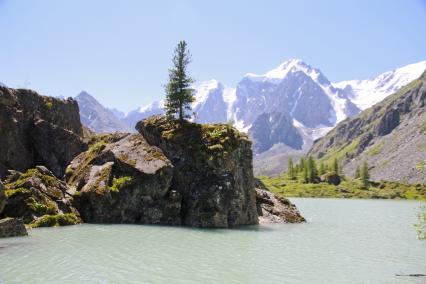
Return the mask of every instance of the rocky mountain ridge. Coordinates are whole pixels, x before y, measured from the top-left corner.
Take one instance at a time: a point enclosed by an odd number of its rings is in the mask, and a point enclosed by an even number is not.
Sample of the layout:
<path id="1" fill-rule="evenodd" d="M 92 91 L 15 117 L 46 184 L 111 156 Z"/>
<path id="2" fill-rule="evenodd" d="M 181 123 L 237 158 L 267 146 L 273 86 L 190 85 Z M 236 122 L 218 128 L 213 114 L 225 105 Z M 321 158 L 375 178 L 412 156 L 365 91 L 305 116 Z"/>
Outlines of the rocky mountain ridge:
<path id="1" fill-rule="evenodd" d="M 357 167 L 364 162 L 368 163 L 372 180 L 402 181 L 408 183 L 426 183 L 426 71 L 419 79 L 415 80 L 381 102 L 365 110 L 355 117 L 344 121 L 339 124 L 324 137 L 316 141 L 309 154 L 313 155 L 323 160 L 338 159 L 342 162 L 346 173 L 353 176 Z"/>

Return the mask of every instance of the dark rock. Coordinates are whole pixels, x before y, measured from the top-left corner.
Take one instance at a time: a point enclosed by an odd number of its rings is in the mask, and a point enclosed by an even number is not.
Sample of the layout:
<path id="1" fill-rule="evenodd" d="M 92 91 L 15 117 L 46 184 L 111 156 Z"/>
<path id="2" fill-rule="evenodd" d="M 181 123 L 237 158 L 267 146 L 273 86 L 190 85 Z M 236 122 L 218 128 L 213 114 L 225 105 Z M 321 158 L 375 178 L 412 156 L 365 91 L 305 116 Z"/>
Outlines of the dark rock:
<path id="1" fill-rule="evenodd" d="M 8 237 L 23 236 L 27 236 L 28 234 L 24 224 L 22 220 L 21 219 L 11 218 L 3 218 L 5 219 L 0 219 L 0 238 Z"/>
<path id="2" fill-rule="evenodd" d="M 181 213 L 183 225 L 198 227 L 226 227 L 258 223 L 253 176 L 251 143 L 246 137 L 230 126 L 221 124 L 213 125 L 202 125 L 186 122 L 179 125 L 176 121 L 169 121 L 160 116 L 154 116 L 139 122 L 136 128 L 147 141 L 151 145 L 159 147 L 174 166 L 173 177 L 170 188 L 182 195 L 182 209 Z"/>
<path id="3" fill-rule="evenodd" d="M 50 168 L 57 177 L 62 177 L 64 169 L 71 159 L 85 149 L 85 145 L 80 140 L 83 133 L 77 102 L 72 99 L 62 100 L 50 97 L 41 96 L 30 90 L 18 89 L 18 90 L 0 87 L 0 172 L 1 176 L 5 175 L 5 170 L 10 169 L 24 171 L 41 163 Z"/>
<path id="4" fill-rule="evenodd" d="M 2 212 L 6 202 L 6 196 L 4 191 L 4 187 L 1 181 L 0 182 L 0 213 Z"/>
<path id="5" fill-rule="evenodd" d="M 391 108 L 391 109 L 386 110 L 386 112 L 382 118 L 380 120 L 377 127 L 377 133 L 379 136 L 383 136 L 388 134 L 399 125 L 400 121 L 400 114 L 398 110 L 398 109 Z"/>
<path id="6" fill-rule="evenodd" d="M 339 175 L 334 172 L 329 172 L 321 176 L 320 179 L 321 182 L 326 182 L 333 185 L 339 185 L 341 183 L 341 179 Z"/>
<path id="7" fill-rule="evenodd" d="M 92 144 L 88 151 L 82 153 L 73 160 L 67 169 L 66 178 L 75 199 L 75 204 L 85 222 L 96 223 L 125 223 L 181 225 L 181 197 L 178 191 L 171 189 L 170 185 L 173 174 L 173 168 L 169 160 L 165 157 L 160 149 L 148 145 L 140 134 L 112 134 L 100 137 L 98 142 Z"/>
<path id="8" fill-rule="evenodd" d="M 72 214 L 79 221 L 79 215 L 77 211 L 71 204 L 71 196 L 67 194 L 68 188 L 64 182 L 59 180 L 44 166 L 38 166 L 34 169 L 30 169 L 25 173 L 18 175 L 12 171 L 13 177 L 6 177 L 6 180 L 13 181 L 5 184 L 6 195 L 7 197 L 6 204 L 3 211 L 0 215 L 3 218 L 7 217 L 20 218 L 23 222 L 32 226 L 38 224 L 37 221 L 41 218 L 46 218 L 45 215 L 49 215 L 53 216 L 67 214 Z"/>
<path id="9" fill-rule="evenodd" d="M 74 157 L 87 149 L 87 145 L 82 141 L 81 137 L 69 131 L 43 120 L 39 120 L 34 123 L 34 127 L 30 132 L 32 145 L 36 150 L 34 160 L 36 164 L 44 165 L 50 169 L 57 177 L 63 177 L 65 168 Z M 49 140 L 49 144 L 45 142 Z"/>

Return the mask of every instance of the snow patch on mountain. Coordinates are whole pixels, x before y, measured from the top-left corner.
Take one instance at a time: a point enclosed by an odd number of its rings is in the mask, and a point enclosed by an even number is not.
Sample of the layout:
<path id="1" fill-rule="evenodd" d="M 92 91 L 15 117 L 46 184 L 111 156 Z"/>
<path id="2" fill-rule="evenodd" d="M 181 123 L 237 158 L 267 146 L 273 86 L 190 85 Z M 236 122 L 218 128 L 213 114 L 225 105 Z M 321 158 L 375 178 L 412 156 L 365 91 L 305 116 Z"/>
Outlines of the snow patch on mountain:
<path id="1" fill-rule="evenodd" d="M 390 95 L 394 93 L 407 84 L 421 76 L 426 69 L 426 61 L 422 61 L 417 63 L 407 65 L 403 67 L 381 74 L 375 78 L 364 80 L 351 80 L 333 83 L 334 87 L 342 89 L 347 93 L 351 101 L 361 109 L 363 110 L 381 101 Z"/>

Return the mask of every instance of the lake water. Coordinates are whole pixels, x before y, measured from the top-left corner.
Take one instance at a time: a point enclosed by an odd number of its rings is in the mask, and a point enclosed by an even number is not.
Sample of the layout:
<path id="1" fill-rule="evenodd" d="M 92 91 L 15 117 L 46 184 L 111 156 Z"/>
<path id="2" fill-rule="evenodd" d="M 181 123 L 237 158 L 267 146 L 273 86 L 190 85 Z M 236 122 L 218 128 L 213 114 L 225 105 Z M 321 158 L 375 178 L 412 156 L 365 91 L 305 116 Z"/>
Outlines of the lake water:
<path id="1" fill-rule="evenodd" d="M 32 229 L 28 237 L 0 239 L 0 283 L 214 283 L 396 283 L 426 283 L 426 277 L 398 277 L 394 274 L 426 273 L 426 241 L 418 241 L 412 225 L 416 220 L 419 203 L 406 201 L 313 199 L 292 199 L 308 220 L 307 224 L 264 225 L 228 230 L 213 230 L 152 226 L 124 225 L 82 225 L 59 228 Z"/>

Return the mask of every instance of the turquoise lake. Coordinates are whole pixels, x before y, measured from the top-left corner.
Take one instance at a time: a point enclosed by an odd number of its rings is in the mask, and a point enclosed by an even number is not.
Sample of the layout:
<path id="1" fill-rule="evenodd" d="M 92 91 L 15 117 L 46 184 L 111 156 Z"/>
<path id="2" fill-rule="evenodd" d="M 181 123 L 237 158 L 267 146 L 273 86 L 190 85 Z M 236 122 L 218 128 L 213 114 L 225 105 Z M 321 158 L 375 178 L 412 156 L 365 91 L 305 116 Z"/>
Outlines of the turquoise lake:
<path id="1" fill-rule="evenodd" d="M 29 237 L 0 239 L 0 283 L 220 283 L 426 283 L 426 277 L 399 277 L 395 274 L 426 274 L 426 241 L 418 241 L 413 227 L 420 203 L 408 201 L 371 200 L 313 199 L 293 198 L 294 202 L 309 222 L 302 224 L 277 224 L 253 226 L 227 230 L 197 229 L 173 227 L 134 225 L 81 225 L 59 228 L 46 228 L 29 230 Z"/>

